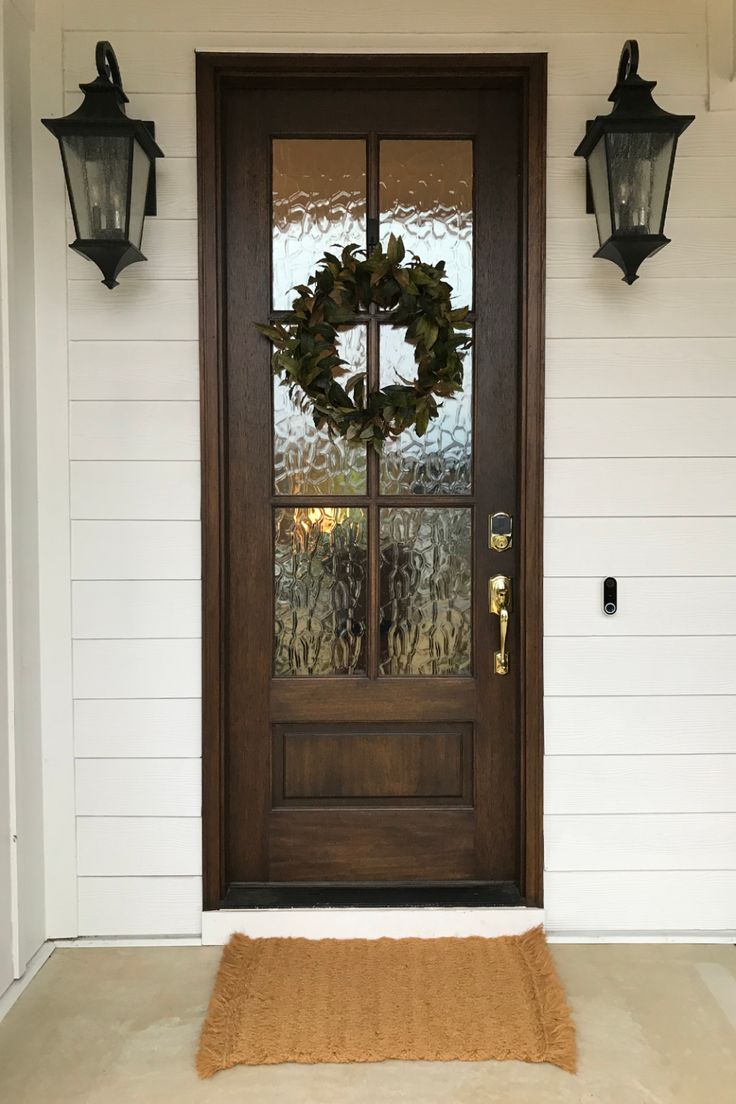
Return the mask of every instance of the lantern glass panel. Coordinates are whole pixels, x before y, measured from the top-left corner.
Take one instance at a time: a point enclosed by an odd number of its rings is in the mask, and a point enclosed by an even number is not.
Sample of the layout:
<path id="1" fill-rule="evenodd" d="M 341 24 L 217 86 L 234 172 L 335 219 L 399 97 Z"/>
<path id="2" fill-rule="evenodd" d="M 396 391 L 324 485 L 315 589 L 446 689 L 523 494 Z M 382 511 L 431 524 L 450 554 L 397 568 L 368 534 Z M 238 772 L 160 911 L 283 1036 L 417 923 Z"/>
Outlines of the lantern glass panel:
<path id="1" fill-rule="evenodd" d="M 61 146 L 67 172 L 72 210 L 78 239 L 125 241 L 131 138 L 107 135 L 69 135 L 61 138 Z"/>
<path id="2" fill-rule="evenodd" d="M 670 133 L 641 131 L 637 132 L 609 132 L 607 138 L 613 208 L 614 230 L 619 233 L 635 235 L 655 235 L 663 232 L 667 186 L 674 153 L 675 137 Z"/>
<path id="3" fill-rule="evenodd" d="M 147 192 L 151 167 L 151 160 L 136 138 L 133 142 L 133 159 L 131 185 L 129 239 L 133 245 L 140 249 L 141 245 Z"/>
<path id="4" fill-rule="evenodd" d="M 599 240 L 602 244 L 610 238 L 612 231 L 611 212 L 605 141 L 601 136 L 588 158 L 588 167 Z"/>

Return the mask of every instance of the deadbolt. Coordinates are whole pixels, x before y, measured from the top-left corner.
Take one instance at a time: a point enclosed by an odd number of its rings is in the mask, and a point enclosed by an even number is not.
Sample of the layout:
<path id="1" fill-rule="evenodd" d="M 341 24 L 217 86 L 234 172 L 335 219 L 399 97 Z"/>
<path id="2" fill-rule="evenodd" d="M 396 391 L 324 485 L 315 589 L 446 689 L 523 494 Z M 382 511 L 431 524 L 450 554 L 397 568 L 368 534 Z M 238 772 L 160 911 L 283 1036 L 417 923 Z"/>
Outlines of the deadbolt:
<path id="1" fill-rule="evenodd" d="M 489 517 L 489 547 L 493 550 L 500 552 L 511 548 L 513 543 L 513 519 L 508 513 L 502 512 L 497 512 Z"/>

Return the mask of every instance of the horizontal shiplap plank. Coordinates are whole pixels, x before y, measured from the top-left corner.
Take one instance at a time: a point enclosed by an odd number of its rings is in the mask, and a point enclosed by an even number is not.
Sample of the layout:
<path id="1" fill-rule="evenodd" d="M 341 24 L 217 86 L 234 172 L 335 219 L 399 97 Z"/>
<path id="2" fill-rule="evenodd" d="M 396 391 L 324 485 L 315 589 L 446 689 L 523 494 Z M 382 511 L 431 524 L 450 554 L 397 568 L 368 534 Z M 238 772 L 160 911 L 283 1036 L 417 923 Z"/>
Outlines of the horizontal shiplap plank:
<path id="1" fill-rule="evenodd" d="M 730 156 L 736 148 L 736 113 L 727 111 L 708 111 L 704 97 L 661 95 L 658 89 L 655 95 L 657 101 L 666 111 L 683 115 L 695 115 L 695 119 L 678 143 L 677 162 L 692 156 Z M 553 157 L 569 157 L 580 142 L 587 120 L 608 112 L 608 108 L 599 95 L 564 96 L 552 94 L 548 101 L 548 156 Z"/>
<path id="2" fill-rule="evenodd" d="M 544 814 L 587 814 L 736 812 L 736 755 L 641 755 L 602 756 L 570 755 L 547 757 L 545 764 Z"/>
<path id="3" fill-rule="evenodd" d="M 78 280 L 69 282 L 69 333 L 72 340 L 132 339 L 139 340 L 195 340 L 198 335 L 198 306 L 197 283 L 192 280 L 153 281 L 137 279 L 132 275 L 126 280 L 122 280 L 114 295 L 100 283 Z"/>
<path id="4" fill-rule="evenodd" d="M 77 841 L 78 875 L 83 876 L 111 876 L 200 875 L 202 866 L 201 855 L 201 821 L 195 817 L 103 817 L 77 817 Z"/>
<path id="5" fill-rule="evenodd" d="M 646 272 L 660 278 L 733 278 L 736 274 L 736 218 L 690 218 L 668 218 L 667 233 L 671 240 L 670 244 L 656 256 L 656 260 Z M 587 277 L 593 279 L 599 278 L 601 261 L 592 255 L 598 248 L 595 220 L 592 216 L 578 218 L 548 219 L 546 269 L 548 279 Z M 171 248 L 172 264 L 163 274 L 175 273 L 176 249 Z M 167 225 L 180 227 L 188 224 L 172 222 Z"/>
<path id="6" fill-rule="evenodd" d="M 547 697 L 545 701 L 545 748 L 547 755 L 666 754 L 691 754 L 736 753 L 736 696 L 648 696 L 634 697 Z"/>
<path id="7" fill-rule="evenodd" d="M 641 577 L 629 578 L 618 576 L 618 612 L 610 617 L 603 612 L 603 591 L 601 578 L 547 578 L 544 590 L 544 631 L 547 636 L 675 636 L 684 634 L 691 626 L 701 635 L 736 635 L 736 577 L 676 578 Z"/>
<path id="8" fill-rule="evenodd" d="M 624 330 L 629 337 L 676 336 L 692 337 L 736 336 L 736 279 L 710 279 L 706 285 L 699 279 L 658 279 L 654 269 L 631 288 L 624 283 L 616 266 L 602 263 L 598 280 L 570 279 L 549 281 L 547 287 L 547 331 L 550 338 L 579 337 L 619 337 Z"/>
<path id="9" fill-rule="evenodd" d="M 198 757 L 201 753 L 201 702 L 198 698 L 170 699 L 143 699 L 79 700 L 74 703 L 75 754 L 79 757 L 104 758 L 175 758 Z"/>
<path id="10" fill-rule="evenodd" d="M 74 460 L 199 460 L 199 404 L 192 401 L 177 402 L 159 401 L 86 401 L 70 403 L 70 457 Z"/>
<path id="11" fill-rule="evenodd" d="M 548 518 L 545 524 L 544 569 L 546 577 L 662 576 L 715 576 L 736 574 L 736 517 L 664 518 L 631 517 L 624 522 L 617 518 L 592 517 L 588 518 Z"/>
<path id="12" fill-rule="evenodd" d="M 548 397 L 723 396 L 736 395 L 736 338 L 629 338 L 555 339 L 546 342 L 546 393 Z"/>
<path id="13" fill-rule="evenodd" d="M 197 218 L 196 158 L 174 158 L 166 157 L 156 162 L 157 216 L 163 219 L 178 219 L 191 220 Z M 124 286 L 128 279 L 141 267 L 137 264 L 122 274 L 120 287 Z"/>
<path id="14" fill-rule="evenodd" d="M 79 932 L 80 936 L 175 936 L 196 935 L 200 931 L 202 902 L 201 877 L 83 877 L 78 880 Z"/>
<path id="15" fill-rule="evenodd" d="M 545 868 L 552 871 L 631 870 L 707 870 L 736 869 L 736 813 L 701 813 L 693 814 L 629 815 L 578 815 L 545 817 Z"/>
<path id="16" fill-rule="evenodd" d="M 696 279 L 649 279 L 627 288 L 611 266 L 609 272 L 602 268 L 597 281 L 580 279 L 552 280 L 548 285 L 547 325 L 550 338 L 620 336 L 624 317 L 628 336 L 736 336 L 736 317 L 733 306 L 736 295 L 736 279 L 715 279 L 707 282 L 708 296 L 703 296 L 703 283 Z M 184 280 L 160 281 L 135 280 L 131 277 L 112 294 L 100 284 L 86 281 L 72 281 L 69 285 L 69 333 L 73 339 L 193 339 L 197 333 L 197 282 Z"/>
<path id="17" fill-rule="evenodd" d="M 76 461 L 71 463 L 71 515 L 73 519 L 124 520 L 198 520 L 200 513 L 200 471 L 198 462 L 178 461 L 142 461 L 136 462 L 114 461 Z"/>
<path id="18" fill-rule="evenodd" d="M 727 156 L 705 156 L 677 159 L 674 169 L 667 217 L 678 218 L 726 218 L 736 216 L 736 196 L 733 189 L 736 184 L 736 156 L 731 148 Z M 550 158 L 547 164 L 548 214 L 551 218 L 578 218 L 586 214 L 585 199 L 585 159 L 572 156 L 568 158 Z M 648 273 L 656 271 L 656 260 L 651 260 L 642 270 Z"/>
<path id="19" fill-rule="evenodd" d="M 195 521 L 83 521 L 72 521 L 72 579 L 198 579 L 201 573 L 200 558 L 200 524 Z"/>
<path id="20" fill-rule="evenodd" d="M 545 877 L 545 926 L 549 932 L 566 931 L 594 932 L 723 931 L 736 929 L 736 871 L 688 871 L 686 876 L 680 871 L 572 872 L 548 872 Z"/>
<path id="21" fill-rule="evenodd" d="M 736 398 L 668 398 L 589 398 L 549 399 L 546 405 L 545 455 L 551 457 L 736 456 Z"/>
<path id="22" fill-rule="evenodd" d="M 122 759 L 101 758 L 97 759 L 77 759 L 75 764 L 76 776 L 77 816 L 140 816 L 159 817 L 182 816 L 199 817 L 201 810 L 201 765 L 199 759 Z"/>
<path id="23" fill-rule="evenodd" d="M 195 220 L 177 219 L 164 219 L 153 216 L 145 221 L 142 249 L 147 261 L 138 264 L 127 275 L 146 280 L 171 279 L 196 279 L 198 275 L 197 254 L 197 224 Z M 69 279 L 99 281 L 99 270 L 82 256 L 70 250 L 67 258 Z M 70 228 L 70 241 L 73 234 Z"/>
<path id="24" fill-rule="evenodd" d="M 116 31 L 115 43 L 128 92 L 194 92 L 194 50 L 222 50 L 268 52 L 417 52 L 419 25 L 422 52 L 548 52 L 551 91 L 561 94 L 597 94 L 605 99 L 613 86 L 623 36 L 637 35 L 642 55 L 642 69 L 657 74 L 660 94 L 704 95 L 706 91 L 704 24 L 691 13 L 671 19 L 669 6 L 657 19 L 657 8 L 627 3 L 633 14 L 627 19 L 602 0 L 591 6 L 570 0 L 552 5 L 536 0 L 523 5 L 523 14 L 512 14 L 509 4 L 476 0 L 453 7 L 454 28 L 448 28 L 445 10 L 417 2 L 399 8 L 388 0 L 371 7 L 371 29 L 352 8 L 330 3 L 330 15 L 323 5 L 319 16 L 331 32 L 341 31 L 331 42 L 323 29 L 315 30 L 313 13 L 293 5 L 256 13 L 233 0 L 227 14 L 190 4 L 188 13 L 177 12 L 177 22 L 188 30 L 173 31 L 167 10 L 140 1 L 133 5 L 98 4 L 96 0 L 77 0 L 83 11 L 68 15 L 65 39 L 65 86 L 71 91 L 90 78 L 97 31 Z M 166 51 L 162 50 L 157 36 L 144 33 L 151 29 L 166 31 Z M 702 32 L 691 35 L 677 33 L 685 30 Z M 603 102 L 598 112 L 609 110 Z"/>
<path id="25" fill-rule="evenodd" d="M 69 343 L 70 399 L 76 400 L 197 400 L 199 396 L 198 342 L 194 341 L 103 341 L 73 342 Z M 166 222 L 167 226 L 192 224 Z"/>
<path id="26" fill-rule="evenodd" d="M 701 637 L 695 636 L 697 605 L 693 602 L 690 633 L 681 637 L 579 638 L 552 637 L 545 640 L 545 690 L 548 695 L 565 696 L 699 695 L 736 694 L 736 637 Z"/>
<path id="27" fill-rule="evenodd" d="M 74 694 L 76 698 L 154 698 L 199 697 L 201 692 L 201 644 L 197 639 L 175 640 L 78 640 L 73 645 L 74 669 Z"/>
<path id="28" fill-rule="evenodd" d="M 201 636 L 201 589 L 199 581 L 187 580 L 75 581 L 72 587 L 72 633 L 76 639 L 145 638 L 191 638 Z"/>
<path id="29" fill-rule="evenodd" d="M 545 516 L 597 516 L 601 517 L 670 516 L 736 516 L 736 458 L 671 458 L 548 459 L 545 464 Z"/>

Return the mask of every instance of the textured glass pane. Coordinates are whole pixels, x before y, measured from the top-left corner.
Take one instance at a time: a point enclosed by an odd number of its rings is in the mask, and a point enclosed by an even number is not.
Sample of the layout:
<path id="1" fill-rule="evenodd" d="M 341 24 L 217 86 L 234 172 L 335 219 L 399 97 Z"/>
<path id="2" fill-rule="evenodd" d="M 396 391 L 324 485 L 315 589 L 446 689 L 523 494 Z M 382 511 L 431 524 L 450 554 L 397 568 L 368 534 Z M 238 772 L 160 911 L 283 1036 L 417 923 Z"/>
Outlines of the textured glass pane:
<path id="1" fill-rule="evenodd" d="M 380 511 L 380 673 L 384 675 L 462 675 L 471 673 L 471 510 L 463 508 L 390 508 Z"/>
<path id="2" fill-rule="evenodd" d="M 274 378 L 274 489 L 277 494 L 339 494 L 366 493 L 366 446 L 347 446 L 342 438 L 331 439 L 326 429 L 316 430 L 310 410 L 301 410 L 296 397 L 292 399 L 287 388 Z M 358 325 L 345 330 L 340 336 L 340 353 L 351 371 L 366 371 L 366 334 L 364 326 Z"/>
<path id="3" fill-rule="evenodd" d="M 132 140 L 128 137 L 75 136 L 62 137 L 61 145 L 72 193 L 76 229 L 80 239 L 125 239 L 129 168 Z"/>
<path id="4" fill-rule="evenodd" d="M 364 141 L 335 139 L 278 139 L 273 141 L 273 223 L 272 246 L 273 270 L 273 309 L 289 309 L 295 296 L 291 289 L 297 284 L 305 283 L 323 253 L 353 243 L 364 246 L 366 238 L 366 157 Z"/>
<path id="5" fill-rule="evenodd" d="M 435 263 L 444 259 L 449 281 L 453 288 L 453 300 L 456 306 L 471 305 L 473 290 L 473 213 L 472 198 L 473 176 L 472 143 L 468 140 L 386 140 L 380 144 L 380 174 L 381 240 L 385 247 L 390 232 L 402 236 L 408 252 L 417 253 L 424 262 Z"/>
<path id="6" fill-rule="evenodd" d="M 600 138 L 588 159 L 588 167 L 599 239 L 600 245 L 609 239 L 612 233 L 610 199 L 607 170 L 606 149 L 605 138 Z"/>
<path id="7" fill-rule="evenodd" d="M 387 494 L 470 494 L 472 474 L 472 355 L 466 355 L 464 365 L 464 390 L 450 398 L 443 399 L 438 417 L 431 422 L 424 436 L 419 438 L 413 431 L 404 431 L 399 438 L 385 442 L 381 464 L 381 492 Z M 412 347 L 404 340 L 404 328 L 382 325 L 380 343 L 381 386 L 400 381 L 398 377 L 413 378 L 416 372 Z"/>
<path id="8" fill-rule="evenodd" d="M 275 558 L 274 563 L 275 619 L 274 672 L 276 676 L 296 676 L 349 674 L 365 671 L 366 603 L 366 517 L 363 509 L 305 507 L 275 510 Z"/>
<path id="9" fill-rule="evenodd" d="M 138 141 L 134 139 L 133 146 L 133 162 L 131 186 L 131 198 L 129 232 L 129 240 L 140 249 L 143 229 L 145 206 L 151 163 L 149 158 Z"/>
<path id="10" fill-rule="evenodd" d="M 660 234 L 662 230 L 667 182 L 674 146 L 674 138 L 668 134 L 639 132 L 641 133 L 610 133 L 607 138 L 613 196 L 614 225 L 616 230 L 636 234 Z"/>

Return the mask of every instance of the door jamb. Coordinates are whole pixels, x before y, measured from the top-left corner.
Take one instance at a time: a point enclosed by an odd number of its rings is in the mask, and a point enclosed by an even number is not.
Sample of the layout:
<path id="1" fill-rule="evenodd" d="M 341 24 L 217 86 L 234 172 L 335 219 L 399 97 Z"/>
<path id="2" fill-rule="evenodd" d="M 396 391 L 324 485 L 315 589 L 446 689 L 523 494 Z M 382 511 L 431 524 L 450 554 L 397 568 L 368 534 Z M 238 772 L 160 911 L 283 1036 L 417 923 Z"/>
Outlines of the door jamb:
<path id="1" fill-rule="evenodd" d="M 203 739 L 203 893 L 205 910 L 219 909 L 225 890 L 225 754 L 224 661 L 226 529 L 223 506 L 224 455 L 223 378 L 223 244 L 220 237 L 222 180 L 219 137 L 221 94 L 224 86 L 323 79 L 330 73 L 364 77 L 391 74 L 398 80 L 431 72 L 451 83 L 516 83 L 523 91 L 524 144 L 522 196 L 520 399 L 520 518 L 517 526 L 524 591 L 518 604 L 523 655 L 520 698 L 521 742 L 521 891 L 527 907 L 543 905 L 543 836 L 542 803 L 543 738 L 542 604 L 545 257 L 545 221 L 547 54 L 392 55 L 200 53 L 196 55 L 199 252 L 199 315 L 201 386 L 202 491 Z"/>

